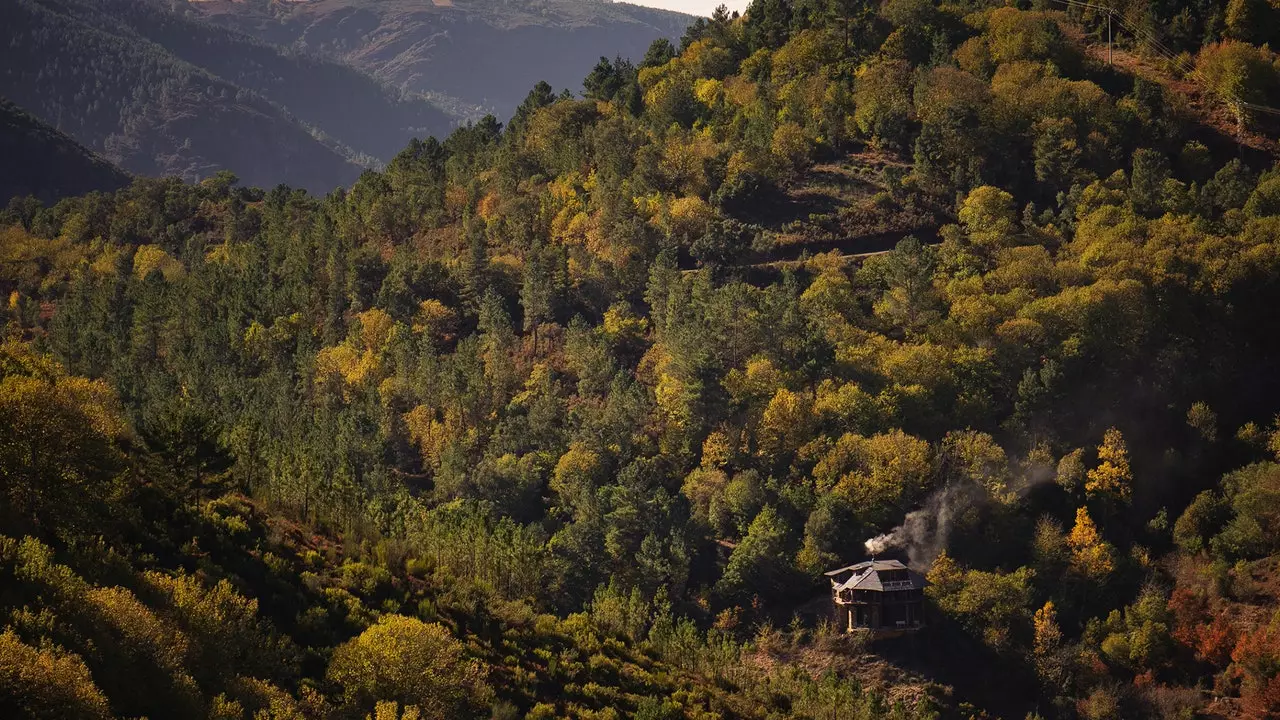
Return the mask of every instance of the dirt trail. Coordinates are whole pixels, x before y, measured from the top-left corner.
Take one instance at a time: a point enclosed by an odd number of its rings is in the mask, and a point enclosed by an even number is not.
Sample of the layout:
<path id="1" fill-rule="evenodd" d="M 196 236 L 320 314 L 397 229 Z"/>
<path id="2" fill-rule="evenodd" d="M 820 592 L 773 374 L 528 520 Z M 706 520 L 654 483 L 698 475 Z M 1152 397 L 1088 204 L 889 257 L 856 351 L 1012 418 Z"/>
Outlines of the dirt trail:
<path id="1" fill-rule="evenodd" d="M 763 253 L 756 253 L 749 256 L 743 262 L 732 265 L 729 270 L 744 272 L 750 277 L 766 280 L 785 269 L 800 267 L 806 262 L 805 258 L 834 251 L 838 252 L 841 259 L 847 263 L 887 253 L 893 250 L 897 243 L 908 237 L 915 237 L 925 244 L 937 243 L 937 227 L 854 236 L 832 240 L 784 245 Z M 681 272 L 694 272 L 698 269 L 692 258 L 681 258 Z"/>

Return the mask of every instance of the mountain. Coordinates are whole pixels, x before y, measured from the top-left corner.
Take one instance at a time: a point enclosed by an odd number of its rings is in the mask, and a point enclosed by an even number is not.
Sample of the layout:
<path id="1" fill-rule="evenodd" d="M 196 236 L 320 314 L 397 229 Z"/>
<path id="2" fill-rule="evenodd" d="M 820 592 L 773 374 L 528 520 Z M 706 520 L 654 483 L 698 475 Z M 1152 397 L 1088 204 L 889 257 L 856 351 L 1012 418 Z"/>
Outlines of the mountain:
<path id="1" fill-rule="evenodd" d="M 88 150 L 69 137 L 33 117 L 5 99 L 0 98 L 0 157 L 5 158 L 0 173 L 0 204 L 7 203 L 11 198 L 31 195 L 48 204 L 67 196 L 80 195 L 93 191 L 113 191 L 129 183 L 129 177 L 109 162 Z"/>
<path id="2" fill-rule="evenodd" d="M 340 194 L 239 187 L 226 175 L 201 183 L 141 178 L 119 191 L 0 211 L 0 647 L 0 717 L 378 720 L 464 717 L 677 720 L 1052 718 L 1087 720 L 1280 717 L 1280 342 L 1274 317 L 1280 297 L 1280 19 L 1269 5 L 1124 4 L 1124 11 L 1022 9 L 999 0 L 818 3 L 758 0 L 747 14 L 693 24 L 678 48 L 656 43 L 641 62 L 583 67 L 585 98 L 538 84 L 503 125 L 491 117 L 409 145 Z M 902 561 L 929 581 L 886 564 L 836 590 L 830 578 L 871 555 Z"/>
<path id="3" fill-rule="evenodd" d="M 256 186 L 284 183 L 322 193 L 353 181 L 364 165 L 386 160 L 413 137 L 447 130 L 449 118 L 424 100 L 402 98 L 364 74 L 334 62 L 273 48 L 253 38 L 171 12 L 167 7 L 144 0 L 15 0 L 0 7 L 0 21 L 7 29 L 8 42 L 0 49 L 0 92 L 35 115 L 132 173 L 199 179 L 226 168 Z"/>
<path id="4" fill-rule="evenodd" d="M 191 8 L 213 21 L 242 30 L 274 44 L 316 52 L 345 61 L 405 90 L 427 93 L 465 116 L 487 111 L 506 119 L 537 81 L 546 81 L 557 89 L 580 90 L 582 79 L 601 56 L 639 59 L 656 38 L 678 39 L 694 18 L 684 14 L 632 5 L 591 0 L 515 0 L 501 2 L 482 0 L 314 0 L 281 3 L 270 0 L 191 0 Z"/>

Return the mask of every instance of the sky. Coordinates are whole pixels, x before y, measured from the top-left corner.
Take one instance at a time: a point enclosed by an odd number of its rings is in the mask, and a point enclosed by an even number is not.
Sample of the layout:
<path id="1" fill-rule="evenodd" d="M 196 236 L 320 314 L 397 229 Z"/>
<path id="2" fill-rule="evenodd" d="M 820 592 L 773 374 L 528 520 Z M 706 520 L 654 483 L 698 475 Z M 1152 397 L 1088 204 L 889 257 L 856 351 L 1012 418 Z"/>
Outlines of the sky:
<path id="1" fill-rule="evenodd" d="M 731 12 L 735 10 L 742 12 L 749 3 L 749 0 L 625 0 L 628 2 L 639 5 L 677 11 L 696 15 L 709 16 L 719 4 L 725 4 Z"/>

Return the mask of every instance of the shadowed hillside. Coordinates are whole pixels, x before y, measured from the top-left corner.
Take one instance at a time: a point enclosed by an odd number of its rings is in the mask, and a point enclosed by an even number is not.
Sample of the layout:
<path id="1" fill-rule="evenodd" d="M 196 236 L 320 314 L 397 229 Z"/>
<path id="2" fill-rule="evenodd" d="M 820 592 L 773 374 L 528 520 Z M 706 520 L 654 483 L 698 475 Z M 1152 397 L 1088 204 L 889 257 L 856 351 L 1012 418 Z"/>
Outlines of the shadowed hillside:
<path id="1" fill-rule="evenodd" d="M 94 191 L 110 191 L 119 189 L 130 182 L 129 177 L 102 158 L 90 152 L 70 138 L 36 119 L 6 100 L 0 98 L 0 167 L 0 205 L 7 203 L 11 198 L 31 195 L 46 203 L 52 203 L 62 198 Z"/>
<path id="2" fill-rule="evenodd" d="M 385 161 L 414 136 L 444 132 L 450 124 L 442 113 L 425 101 L 401 99 L 369 77 L 337 63 L 283 52 L 243 35 L 176 15 L 146 0 L 14 0 L 0 8 L 7 39 L 0 52 L 6 71 L 0 75 L 0 91 L 28 111 L 129 171 L 146 175 L 174 175 L 191 180 L 229 169 L 250 183 L 269 186 L 281 182 L 323 193 L 354 180 L 364 164 Z"/>

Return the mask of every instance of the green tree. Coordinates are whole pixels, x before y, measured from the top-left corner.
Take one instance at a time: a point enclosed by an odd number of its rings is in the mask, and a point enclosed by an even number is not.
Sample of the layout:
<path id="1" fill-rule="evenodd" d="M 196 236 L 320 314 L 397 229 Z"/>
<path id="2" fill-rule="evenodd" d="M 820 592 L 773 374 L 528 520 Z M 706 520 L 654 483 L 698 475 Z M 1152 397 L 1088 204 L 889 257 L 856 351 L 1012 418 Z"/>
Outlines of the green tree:
<path id="1" fill-rule="evenodd" d="M 932 247 L 925 247 L 913 236 L 899 242 L 893 251 L 884 257 L 883 261 L 878 265 L 886 286 L 884 293 L 874 306 L 874 314 L 911 335 L 920 332 L 938 317 L 940 306 L 939 299 L 932 285 L 935 263 L 935 254 Z"/>
<path id="2" fill-rule="evenodd" d="M 753 595 L 769 600 L 781 597 L 793 590 L 794 569 L 790 563 L 788 549 L 790 533 L 782 518 L 772 506 L 766 505 L 752 521 L 745 536 L 732 553 L 724 572 L 716 586 L 717 592 L 727 599 L 743 604 L 749 603 Z"/>
<path id="3" fill-rule="evenodd" d="M 1162 213 L 1165 202 L 1165 183 L 1171 178 L 1171 168 L 1167 157 L 1162 153 L 1149 149 L 1140 149 L 1134 152 L 1130 188 L 1130 196 L 1136 210 L 1147 215 L 1158 215 Z"/>

